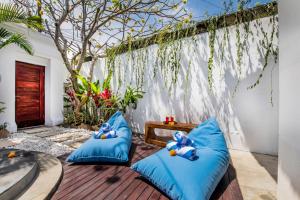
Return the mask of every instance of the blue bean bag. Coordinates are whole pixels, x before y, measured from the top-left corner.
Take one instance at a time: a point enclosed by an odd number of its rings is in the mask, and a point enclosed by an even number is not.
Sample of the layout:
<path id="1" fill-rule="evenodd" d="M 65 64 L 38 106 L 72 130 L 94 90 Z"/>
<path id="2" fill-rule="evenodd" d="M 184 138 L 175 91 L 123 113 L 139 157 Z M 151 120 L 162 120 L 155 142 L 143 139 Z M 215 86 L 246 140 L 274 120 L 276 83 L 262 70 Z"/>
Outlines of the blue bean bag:
<path id="1" fill-rule="evenodd" d="M 92 136 L 69 156 L 66 160 L 68 162 L 75 162 L 73 163 L 80 162 L 127 162 L 129 158 L 129 152 L 131 145 L 132 136 L 132 132 L 123 116 L 121 112 L 117 111 L 107 122 L 111 125 L 113 129 L 117 131 L 117 137 L 109 139 L 101 140 L 103 139 L 96 139 Z"/>
<path id="2" fill-rule="evenodd" d="M 189 137 L 190 139 L 194 140 L 197 150 L 197 159 L 193 161 L 177 156 L 174 157 L 170 156 L 168 150 L 165 148 L 150 156 L 134 164 L 131 168 L 147 179 L 165 193 L 172 199 L 185 200 L 208 200 L 219 182 L 224 175 L 229 165 L 229 154 L 223 134 L 218 125 L 217 121 L 213 117 L 201 124 L 190 132 Z"/>

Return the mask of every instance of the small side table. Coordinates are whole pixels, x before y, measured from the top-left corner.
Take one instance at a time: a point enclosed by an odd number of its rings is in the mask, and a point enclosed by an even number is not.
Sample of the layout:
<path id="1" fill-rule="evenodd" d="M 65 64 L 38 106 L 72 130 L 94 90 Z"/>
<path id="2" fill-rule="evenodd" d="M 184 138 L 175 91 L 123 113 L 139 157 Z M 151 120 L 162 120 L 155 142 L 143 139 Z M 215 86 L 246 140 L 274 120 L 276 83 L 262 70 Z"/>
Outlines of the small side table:
<path id="1" fill-rule="evenodd" d="M 194 128 L 198 125 L 197 124 L 179 123 L 177 123 L 173 125 L 163 124 L 162 122 L 156 121 L 149 121 L 145 123 L 145 142 L 148 143 L 157 145 L 161 147 L 165 147 L 167 142 L 167 141 L 171 139 L 171 135 L 170 137 L 166 137 L 158 136 L 156 135 L 154 130 L 155 128 L 160 129 L 173 130 L 184 131 L 188 133 Z"/>

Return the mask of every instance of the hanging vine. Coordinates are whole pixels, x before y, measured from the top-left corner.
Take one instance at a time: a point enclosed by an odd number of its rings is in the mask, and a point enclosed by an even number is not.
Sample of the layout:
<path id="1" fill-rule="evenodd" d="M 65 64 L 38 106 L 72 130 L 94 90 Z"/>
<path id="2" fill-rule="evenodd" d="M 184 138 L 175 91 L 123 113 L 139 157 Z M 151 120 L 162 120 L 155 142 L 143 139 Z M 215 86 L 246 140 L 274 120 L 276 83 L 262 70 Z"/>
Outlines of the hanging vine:
<path id="1" fill-rule="evenodd" d="M 209 52 L 210 54 L 208 60 L 208 80 L 209 88 L 212 89 L 213 85 L 213 72 L 214 62 L 215 44 L 216 35 L 217 23 L 217 19 L 218 18 L 214 17 L 209 20 L 208 30 L 209 40 Z"/>
<path id="2" fill-rule="evenodd" d="M 216 55 L 220 56 L 221 61 L 224 61 L 225 53 L 230 50 L 231 46 L 229 45 L 230 37 L 235 37 L 236 55 L 236 68 L 237 82 L 233 92 L 235 93 L 241 80 L 244 54 L 250 49 L 248 43 L 251 35 L 254 39 L 254 35 L 250 26 L 253 21 L 254 26 L 258 31 L 256 35 L 261 36 L 258 49 L 263 49 L 263 65 L 262 70 L 257 79 L 248 89 L 255 88 L 260 82 L 267 67 L 270 56 L 273 56 L 276 63 L 278 56 L 278 45 L 274 42 L 274 38 L 278 35 L 277 3 L 271 3 L 267 5 L 263 5 L 249 10 L 245 9 L 245 5 L 251 1 L 248 0 L 241 0 L 236 13 L 230 13 L 231 7 L 226 4 L 224 15 L 220 16 L 209 17 L 206 21 L 194 24 L 187 21 L 177 24 L 175 28 L 170 26 L 165 28 L 158 34 L 148 38 L 135 41 L 129 34 L 127 43 L 111 49 L 107 51 L 108 55 L 106 60 L 108 68 L 119 73 L 118 78 L 119 85 L 122 85 L 121 74 L 121 69 L 131 65 L 131 72 L 135 75 L 130 77 L 136 79 L 129 82 L 135 82 L 136 86 L 142 88 L 145 82 L 145 71 L 150 70 L 146 67 L 152 66 L 152 76 L 154 79 L 161 76 L 165 86 L 169 91 L 176 85 L 181 67 L 187 67 L 185 82 L 188 82 L 192 57 L 189 57 L 188 66 L 182 66 L 182 47 L 188 45 L 188 49 L 192 49 L 191 44 L 195 52 L 198 36 L 201 33 L 207 32 L 208 36 L 209 56 L 208 54 L 207 67 L 208 71 L 207 75 L 209 87 L 212 91 L 214 83 L 213 75 L 215 70 L 214 61 Z M 223 32 L 221 43 L 218 49 L 215 48 L 216 40 L 216 33 L 221 27 Z M 263 17 L 270 17 L 271 33 L 268 27 L 263 25 L 259 19 Z M 126 52 L 127 57 L 126 62 L 116 62 L 116 57 Z M 150 64 L 149 46 L 153 45 L 151 50 L 156 49 L 151 53 L 151 58 L 155 57 L 154 62 Z M 234 25 L 235 36 L 229 34 L 229 27 Z M 123 79 L 125 79 L 127 73 L 123 70 L 124 75 Z M 192 42 L 188 42 L 190 37 Z"/>
<path id="3" fill-rule="evenodd" d="M 261 78 L 262 79 L 264 71 L 265 71 L 268 65 L 268 62 L 270 55 L 273 55 L 275 62 L 277 62 L 278 56 L 278 46 L 275 46 L 273 42 L 274 42 L 274 36 L 277 35 L 278 35 L 278 28 L 277 24 L 279 24 L 276 22 L 277 16 L 272 16 L 270 19 L 270 21 L 272 28 L 270 36 L 269 36 L 268 32 L 264 30 L 263 25 L 262 27 L 261 22 L 258 22 L 261 33 L 263 35 L 263 39 L 259 41 L 260 43 L 260 47 L 262 47 L 263 48 L 265 52 L 263 58 L 264 58 L 264 62 L 262 70 L 254 84 L 250 85 L 248 88 L 248 89 L 252 89 L 256 87 L 260 82 Z"/>

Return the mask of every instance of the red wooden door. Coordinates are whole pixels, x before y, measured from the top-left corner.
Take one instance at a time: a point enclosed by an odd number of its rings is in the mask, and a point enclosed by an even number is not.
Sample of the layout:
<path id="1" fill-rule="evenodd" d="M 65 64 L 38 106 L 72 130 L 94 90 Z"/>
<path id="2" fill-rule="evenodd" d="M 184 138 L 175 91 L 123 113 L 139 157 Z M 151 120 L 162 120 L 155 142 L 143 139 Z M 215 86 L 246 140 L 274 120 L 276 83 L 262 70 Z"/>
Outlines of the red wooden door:
<path id="1" fill-rule="evenodd" d="M 45 113 L 44 102 L 44 96 L 45 68 L 42 66 L 34 65 L 26 63 L 20 62 L 16 62 L 16 88 L 15 92 L 16 98 L 16 111 L 15 115 L 18 128 L 30 126 L 40 125 L 44 124 Z"/>

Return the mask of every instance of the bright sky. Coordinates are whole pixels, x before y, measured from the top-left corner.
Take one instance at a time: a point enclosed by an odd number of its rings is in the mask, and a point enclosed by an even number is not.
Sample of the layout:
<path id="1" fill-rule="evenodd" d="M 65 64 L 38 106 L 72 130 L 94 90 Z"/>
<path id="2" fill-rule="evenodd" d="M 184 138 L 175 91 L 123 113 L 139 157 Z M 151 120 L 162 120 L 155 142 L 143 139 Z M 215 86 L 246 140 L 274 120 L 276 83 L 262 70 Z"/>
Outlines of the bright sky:
<path id="1" fill-rule="evenodd" d="M 195 19 L 199 20 L 205 18 L 205 13 L 207 12 L 210 16 L 212 15 L 216 15 L 221 13 L 224 12 L 224 1 L 229 3 L 231 1 L 229 0 L 188 0 L 187 6 L 190 11 L 192 12 Z M 251 0 L 249 4 L 248 3 L 248 7 L 254 7 L 257 3 L 261 4 L 265 4 L 274 1 L 272 0 Z M 232 0 L 233 4 L 233 9 L 237 10 L 236 9 L 238 0 Z"/>

